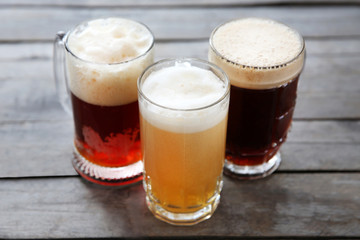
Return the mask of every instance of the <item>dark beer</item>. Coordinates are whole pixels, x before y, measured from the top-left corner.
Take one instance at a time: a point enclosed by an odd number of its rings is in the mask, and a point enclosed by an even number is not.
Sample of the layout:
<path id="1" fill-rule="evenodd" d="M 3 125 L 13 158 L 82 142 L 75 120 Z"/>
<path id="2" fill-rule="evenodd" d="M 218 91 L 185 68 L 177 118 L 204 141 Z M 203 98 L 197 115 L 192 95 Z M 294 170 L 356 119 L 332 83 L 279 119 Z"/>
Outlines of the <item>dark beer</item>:
<path id="1" fill-rule="evenodd" d="M 253 18 L 238 19 L 225 23 L 214 30 L 210 39 L 209 60 L 222 68 L 228 75 L 231 82 L 231 92 L 227 134 L 226 159 L 224 173 L 240 178 L 251 179 L 267 176 L 277 169 L 281 161 L 279 149 L 285 141 L 290 127 L 295 106 L 298 80 L 303 67 L 305 55 L 305 46 L 301 35 L 287 26 L 269 19 Z"/>
<path id="2" fill-rule="evenodd" d="M 140 132 L 139 131 L 139 113 L 137 101 L 125 105 L 115 106 L 102 106 L 86 103 L 71 93 L 75 126 L 75 146 L 82 156 L 91 162 L 98 165 L 108 167 L 120 167 L 129 165 L 141 160 Z"/>
<path id="3" fill-rule="evenodd" d="M 227 138 L 226 159 L 231 162 L 238 165 L 259 165 L 265 163 L 275 155 L 283 142 L 285 141 L 291 122 L 295 106 L 298 77 L 293 80 L 277 88 L 259 90 L 240 88 L 235 86 L 231 86 L 231 98 L 229 110 Z"/>

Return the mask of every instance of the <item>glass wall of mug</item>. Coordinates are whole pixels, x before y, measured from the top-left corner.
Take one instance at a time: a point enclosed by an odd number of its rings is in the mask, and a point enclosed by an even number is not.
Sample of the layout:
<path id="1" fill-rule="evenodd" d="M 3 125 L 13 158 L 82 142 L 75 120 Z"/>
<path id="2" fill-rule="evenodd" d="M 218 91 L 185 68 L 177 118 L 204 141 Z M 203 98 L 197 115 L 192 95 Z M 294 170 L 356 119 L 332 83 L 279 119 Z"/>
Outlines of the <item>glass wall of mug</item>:
<path id="1" fill-rule="evenodd" d="M 231 176 L 242 179 L 253 179 L 265 177 L 273 172 L 279 167 L 281 160 L 279 149 L 286 139 L 291 124 L 295 106 L 297 91 L 298 80 L 304 64 L 305 54 L 305 45 L 302 36 L 296 31 L 281 23 L 268 19 L 252 18 L 233 20 L 219 26 L 213 31 L 210 38 L 209 61 L 221 67 L 227 74 L 231 82 L 231 96 L 227 134 L 226 157 L 224 173 Z"/>
<path id="2" fill-rule="evenodd" d="M 180 225 L 192 225 L 211 217 L 219 203 L 222 186 L 222 173 L 225 156 L 225 144 L 230 84 L 224 72 L 216 66 L 205 61 L 194 59 L 169 59 L 158 62 L 147 69 L 138 81 L 141 135 L 144 166 L 144 186 L 148 208 L 158 218 L 171 224 Z"/>
<path id="3" fill-rule="evenodd" d="M 143 166 L 141 153 L 137 91 L 137 79 L 146 67 L 153 63 L 153 52 L 154 38 L 150 30 L 144 25 L 135 21 L 119 18 L 106 18 L 93 20 L 82 23 L 67 33 L 59 33 L 55 41 L 54 52 L 54 67 L 58 93 L 60 101 L 66 110 L 72 113 L 75 129 L 73 166 L 80 175 L 89 181 L 104 185 L 124 185 L 136 182 L 142 179 Z"/>

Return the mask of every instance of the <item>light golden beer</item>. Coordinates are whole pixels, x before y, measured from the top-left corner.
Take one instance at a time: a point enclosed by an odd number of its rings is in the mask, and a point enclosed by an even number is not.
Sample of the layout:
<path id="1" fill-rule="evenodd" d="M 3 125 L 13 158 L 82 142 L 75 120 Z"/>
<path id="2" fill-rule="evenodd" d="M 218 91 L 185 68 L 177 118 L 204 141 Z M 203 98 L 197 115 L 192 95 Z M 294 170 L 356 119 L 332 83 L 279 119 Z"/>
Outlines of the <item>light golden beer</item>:
<path id="1" fill-rule="evenodd" d="M 139 95 L 140 125 L 143 158 L 144 164 L 144 185 L 148 207 L 156 217 L 171 224 L 184 225 L 192 225 L 210 217 L 219 203 L 222 186 L 222 171 L 224 163 L 228 106 L 229 102 L 229 89 L 230 85 L 226 76 L 221 69 L 205 61 L 190 59 L 161 61 L 147 69 L 138 82 Z"/>
<path id="2" fill-rule="evenodd" d="M 179 133 L 164 130 L 150 124 L 145 119 L 141 117 L 141 133 L 143 146 L 151 145 L 146 151 L 146 159 L 145 163 L 146 175 L 146 184 L 151 185 L 151 193 L 154 199 L 158 200 L 160 206 L 169 211 L 178 212 L 193 212 L 202 208 L 207 205 L 208 201 L 213 195 L 221 190 L 221 178 L 225 149 L 226 128 L 227 118 L 225 118 L 215 126 L 209 129 L 200 132 L 192 133 Z M 157 144 L 152 144 L 155 140 Z"/>

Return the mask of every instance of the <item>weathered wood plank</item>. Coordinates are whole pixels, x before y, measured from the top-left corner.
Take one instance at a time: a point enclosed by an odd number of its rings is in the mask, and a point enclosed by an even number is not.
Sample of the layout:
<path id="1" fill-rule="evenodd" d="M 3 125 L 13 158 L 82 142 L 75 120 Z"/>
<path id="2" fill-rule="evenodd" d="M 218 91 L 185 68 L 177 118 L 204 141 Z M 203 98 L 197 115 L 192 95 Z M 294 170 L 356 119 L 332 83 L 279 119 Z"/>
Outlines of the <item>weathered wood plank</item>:
<path id="1" fill-rule="evenodd" d="M 360 144 L 356 143 L 352 144 L 348 143 L 294 143 L 289 141 L 284 144 L 280 150 L 282 161 L 278 172 L 299 171 L 335 171 L 360 171 Z"/>
<path id="2" fill-rule="evenodd" d="M 340 88 L 338 92 L 299 92 L 298 97 L 297 104 L 294 115 L 295 119 L 308 119 L 320 117 L 320 119 L 343 119 L 341 118 L 350 119 L 359 119 L 359 113 L 360 107 L 359 100 L 360 92 L 351 92 L 341 91 Z M 353 86 L 356 88 L 357 84 Z"/>
<path id="3" fill-rule="evenodd" d="M 69 117 L 63 111 L 55 95 L 55 89 L 52 71 L 52 45 L 48 43 L 29 43 L 27 44 L 0 44 L 0 67 L 2 74 L 0 78 L 0 117 L 1 135 L 3 139 L 2 157 L 3 167 L 0 176 L 5 177 L 67 175 L 75 174 L 69 162 L 71 154 L 72 124 Z M 358 68 L 360 52 L 360 40 L 310 40 L 307 41 L 308 57 L 307 64 L 300 83 L 298 102 L 295 117 L 303 119 L 340 118 L 360 118 Z M 346 138 L 341 138 L 343 129 L 359 128 L 356 122 L 340 125 L 333 128 L 334 122 L 329 125 L 325 122 L 317 131 L 318 125 L 314 123 L 307 126 L 308 122 L 298 122 L 290 133 L 289 141 L 283 148 L 283 162 L 280 170 L 344 170 L 359 169 L 358 137 L 356 138 L 357 131 L 348 134 Z M 159 42 L 156 46 L 156 59 L 168 57 L 193 57 L 206 58 L 208 45 L 207 41 L 193 42 Z M 304 156 L 308 158 L 312 156 L 320 156 L 314 161 L 302 161 Z M 17 164 L 4 164 L 12 158 Z M 31 139 L 23 140 L 22 137 L 34 134 Z M 40 157 L 39 152 L 46 150 L 44 157 Z M 10 135 L 14 135 L 11 141 L 6 141 Z M 335 131 L 329 138 L 328 131 Z M 341 153 L 345 153 L 346 157 L 341 158 Z M 50 140 L 55 137 L 59 142 Z M 299 142 L 292 143 L 292 138 Z M 320 154 L 330 148 L 330 151 Z M 19 164 L 25 168 L 18 168 Z M 47 163 L 52 160 L 51 166 Z"/>
<path id="4" fill-rule="evenodd" d="M 307 57 L 355 57 L 360 56 L 360 36 L 359 38 L 341 39 L 306 39 Z M 53 48 L 52 44 L 50 40 L 43 42 L 32 42 L 10 43 L 0 43 L 0 53 L 1 51 L 0 60 L 1 62 L 12 61 L 37 60 L 51 60 L 53 55 Z M 209 46 L 207 38 L 206 40 L 192 41 L 183 41 L 179 40 L 171 41 L 157 41 L 155 44 L 155 56 L 157 60 L 174 57 L 190 57 L 207 58 L 208 46 Z M 313 70 L 317 70 L 315 66 Z"/>
<path id="5" fill-rule="evenodd" d="M 339 119 L 360 118 L 360 88 L 359 79 L 360 71 L 358 67 L 360 63 L 360 40 L 335 40 L 329 41 L 307 40 L 308 51 L 306 65 L 299 84 L 299 94 L 294 118 L 307 119 Z M 0 44 L 0 50 L 3 54 L 0 58 L 0 69 L 1 73 L 0 80 L 0 121 L 47 120 L 58 119 L 66 119 L 55 94 L 55 86 L 52 63 L 52 45 L 48 43 L 32 43 L 30 44 Z M 157 60 L 169 57 L 195 57 L 207 59 L 208 41 L 193 42 L 160 42 L 156 44 L 155 55 Z"/>
<path id="6" fill-rule="evenodd" d="M 306 39 L 307 57 L 347 57 L 360 56 L 360 38 L 355 38 L 351 39 Z M 0 49 L 1 53 L 0 57 L 0 61 L 8 61 L 39 60 L 46 60 L 52 58 L 53 50 L 53 45 L 48 41 L 44 42 L 0 43 Z M 192 41 L 178 41 L 173 41 L 165 42 L 157 41 L 155 44 L 156 59 L 160 59 L 170 57 L 188 57 L 186 56 L 195 57 L 206 58 L 208 49 L 208 40 Z"/>
<path id="7" fill-rule="evenodd" d="M 63 112 L 56 95 L 54 78 L 52 72 L 52 65 L 51 61 L 35 60 L 26 61 L 20 61 L 0 63 L 0 72 L 5 73 L 0 76 L 0 117 L 2 121 L 44 120 L 65 119 L 69 117 Z"/>
<path id="8" fill-rule="evenodd" d="M 240 6 L 269 5 L 288 4 L 286 5 L 297 4 L 302 4 L 300 5 L 309 4 L 339 4 L 337 5 L 346 4 L 356 4 L 360 3 L 360 0 L 349 0 L 345 1 L 333 0 L 239 0 L 195 0 L 174 0 L 170 1 L 166 0 L 139 0 L 135 1 L 131 0 L 124 0 L 120 1 L 116 0 L 79 0 L 75 1 L 69 0 L 34 0 L 30 1 L 26 0 L 1 0 L 0 5 L 7 6 L 18 6 L 16 5 L 25 6 L 38 6 L 40 7 L 45 5 L 48 6 L 73 6 L 77 7 L 81 6 L 92 7 L 102 7 L 125 6 L 195 6 L 225 6 L 229 5 L 236 6 Z"/>
<path id="9" fill-rule="evenodd" d="M 30 122 L 15 123 L 17 124 L 7 123 L 0 125 L 0 177 L 54 176 L 69 175 L 77 175 L 71 164 L 71 160 L 73 156 L 72 152 L 73 132 L 73 124 L 71 120 L 66 121 Z"/>
<path id="10" fill-rule="evenodd" d="M 4 123 L 0 124 L 0 178 L 12 177 L 45 176 L 56 176 L 67 175 L 72 176 L 76 174 L 71 165 L 72 151 L 73 127 L 71 119 L 64 121 L 39 121 L 31 122 L 27 121 L 18 123 Z M 281 150 L 282 156 L 282 164 L 279 169 L 283 171 L 360 171 L 360 121 L 295 121 L 286 142 Z"/>
<path id="11" fill-rule="evenodd" d="M 171 237 L 235 237 L 305 238 L 309 237 L 360 238 L 360 103 L 359 67 L 360 59 L 360 17 L 359 0 L 340 2 L 336 0 L 244 0 L 240 1 L 230 0 L 176 0 L 172 1 L 158 0 L 123 1 L 105 0 L 54 1 L 48 0 L 5 0 L 0 2 L 0 19 L 3 23 L 0 27 L 0 129 L 0 238 L 30 239 L 124 237 L 128 238 Z M 235 17 L 258 16 L 274 18 L 298 29 L 307 39 L 308 60 L 300 84 L 294 124 L 287 141 L 281 149 L 283 161 L 278 172 L 268 178 L 257 181 L 236 181 L 226 177 L 220 206 L 210 220 L 193 227 L 174 227 L 156 220 L 147 209 L 141 184 L 121 189 L 101 187 L 86 183 L 77 176 L 71 165 L 73 128 L 71 119 L 62 110 L 56 98 L 52 70 L 52 47 L 50 43 L 56 31 L 66 29 L 83 20 L 110 15 L 132 18 L 146 23 L 154 32 L 157 39 L 156 58 L 184 56 L 206 58 L 207 52 L 207 39 L 212 29 L 220 23 Z"/>
<path id="12" fill-rule="evenodd" d="M 62 120 L 70 118 L 63 111 L 57 99 L 55 92 L 54 83 L 51 78 L 41 80 L 39 77 L 38 79 L 17 81 L 15 84 L 13 80 L 0 80 L 0 122 L 27 121 L 43 121 L 55 119 Z M 341 89 L 336 92 L 322 90 L 317 92 L 303 91 L 300 86 L 298 96 L 297 104 L 294 119 L 360 119 L 360 96 L 356 85 L 353 86 L 355 90 L 347 92 Z M 301 81 L 308 80 L 303 78 Z"/>
<path id="13" fill-rule="evenodd" d="M 360 14 L 359 7 L 349 6 L 339 6 L 313 7 L 309 6 L 299 7 L 267 7 L 259 6 L 250 9 L 246 7 L 216 8 L 151 8 L 141 7 L 137 8 L 113 7 L 108 9 L 100 8 L 53 8 L 49 7 L 37 8 L 15 7 L 2 7 L 0 10 L 0 21 L 8 23 L 0 25 L 0 41 L 43 40 L 53 39 L 54 34 L 60 30 L 68 30 L 73 26 L 85 20 L 107 16 L 119 16 L 137 20 L 146 23 L 153 31 L 157 39 L 201 39 L 208 38 L 212 30 L 218 25 L 230 19 L 241 17 L 247 17 L 251 16 L 266 17 L 281 21 L 297 29 L 305 36 L 317 37 L 332 36 L 339 37 L 360 36 L 360 29 L 358 25 L 353 23 L 360 22 Z"/>
<path id="14" fill-rule="evenodd" d="M 289 133 L 288 140 L 289 142 L 300 143 L 353 143 L 360 144 L 360 121 L 294 121 Z"/>
<path id="15" fill-rule="evenodd" d="M 108 188 L 103 188 L 82 182 L 79 178 L 70 178 L 11 180 L 0 180 L 1 203 L 0 208 L 0 238 L 71 238 L 130 237 L 207 237 L 211 236 L 246 237 L 255 236 L 274 237 L 292 236 L 305 237 L 313 236 L 322 237 L 360 237 L 360 174 L 276 174 L 269 178 L 258 181 L 238 181 L 225 178 L 220 205 L 211 219 L 192 227 L 175 227 L 157 220 L 147 209 L 141 184 L 122 189 Z"/>

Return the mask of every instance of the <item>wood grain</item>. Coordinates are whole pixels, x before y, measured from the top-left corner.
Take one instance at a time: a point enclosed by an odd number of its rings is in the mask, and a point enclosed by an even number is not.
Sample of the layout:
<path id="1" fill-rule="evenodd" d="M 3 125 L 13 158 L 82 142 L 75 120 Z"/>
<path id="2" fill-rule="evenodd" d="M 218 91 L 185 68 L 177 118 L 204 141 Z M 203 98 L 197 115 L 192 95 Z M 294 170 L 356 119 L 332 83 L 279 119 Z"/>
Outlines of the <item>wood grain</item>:
<path id="1" fill-rule="evenodd" d="M 190 8 L 186 7 L 168 8 L 149 8 L 145 7 L 129 8 L 119 7 L 105 8 L 55 8 L 51 7 L 31 8 L 20 6 L 15 7 L 9 6 L 5 6 L 0 9 L 0 21 L 8 24 L 0 24 L 0 41 L 24 41 L 47 40 L 53 39 L 56 32 L 61 30 L 66 31 L 75 25 L 83 21 L 96 18 L 110 16 L 116 16 L 128 18 L 140 21 L 144 23 L 150 27 L 154 33 L 156 39 L 166 40 L 177 39 L 207 39 L 214 28 L 224 22 L 234 18 L 253 16 L 271 18 L 283 22 L 296 29 L 306 37 L 333 37 L 346 38 L 355 36 L 360 37 L 360 29 L 355 22 L 360 22 L 360 12 L 358 7 L 348 6 L 332 6 L 322 7 L 320 12 L 318 7 L 306 6 L 296 8 L 284 6 L 285 7 L 268 7 L 262 6 L 254 7 L 250 9 L 246 7 Z"/>
<path id="2" fill-rule="evenodd" d="M 79 178 L 60 178 L 13 180 L 0 180 L 0 193 L 4 193 L 0 207 L 0 238 L 85 238 L 116 237 L 190 237 L 225 236 L 232 237 L 259 236 L 276 237 L 291 236 L 306 237 L 313 236 L 324 237 L 328 236 L 337 237 L 360 237 L 360 194 L 360 174 L 276 174 L 271 177 L 260 181 L 238 181 L 225 178 L 220 205 L 211 219 L 192 227 L 175 227 L 157 220 L 147 209 L 141 183 L 124 189 L 104 188 L 85 183 Z"/>
<path id="3" fill-rule="evenodd" d="M 6 178 L 44 176 L 75 176 L 76 174 L 71 165 L 73 130 L 72 122 L 70 119 L 65 121 L 27 121 L 21 122 L 0 124 L 0 167 L 0 178 Z M 281 150 L 282 156 L 282 164 L 279 171 L 360 171 L 359 151 L 360 143 L 360 121 L 295 121 L 289 134 L 288 139 Z"/>
<path id="4" fill-rule="evenodd" d="M 305 40 L 306 43 L 307 57 L 316 58 L 314 57 L 323 58 L 348 57 L 348 58 L 360 56 L 360 38 L 340 39 L 314 39 L 310 38 Z M 51 60 L 53 55 L 53 47 L 51 42 L 53 39 L 42 42 L 0 43 L 0 50 L 2 54 L 0 56 L 0 62 L 6 62 L 17 61 L 21 62 L 27 60 Z M 179 40 L 167 41 L 156 41 L 155 46 L 155 56 L 156 60 L 172 57 L 190 57 L 207 58 L 208 46 L 209 46 L 207 38 L 206 40 L 186 41 Z M 314 68 L 315 72 L 318 68 Z"/>
<path id="5" fill-rule="evenodd" d="M 0 4 L 0 81 L 0 239 L 6 239 L 95 238 L 123 238 L 142 239 L 146 238 L 207 239 L 304 239 L 320 237 L 328 239 L 360 239 L 360 73 L 360 0 L 222 0 L 122 0 L 2 0 Z M 238 181 L 225 177 L 220 205 L 211 219 L 192 227 L 175 227 L 157 220 L 147 209 L 142 184 L 137 184 L 124 188 L 106 188 L 85 182 L 76 173 L 70 163 L 72 156 L 73 124 L 70 116 L 66 115 L 57 100 L 53 76 L 52 55 L 52 42 L 57 31 L 67 30 L 84 20 L 108 16 L 126 17 L 143 22 L 151 28 L 156 38 L 155 56 L 156 60 L 169 57 L 188 57 L 207 58 L 208 38 L 211 32 L 217 25 L 233 18 L 253 16 L 274 18 L 298 30 L 306 39 L 307 57 L 306 65 L 300 81 L 294 122 L 287 141 L 281 148 L 282 162 L 278 171 L 268 178 L 255 181 Z"/>
<path id="6" fill-rule="evenodd" d="M 71 160 L 73 156 L 72 152 L 73 128 L 72 121 L 39 121 L 35 122 L 26 121 L 19 123 L 8 123 L 0 125 L 0 155 L 0 177 L 10 177 L 49 176 L 76 175 L 71 164 Z"/>
<path id="7" fill-rule="evenodd" d="M 307 4 L 313 5 L 318 4 L 333 4 L 337 5 L 348 4 L 359 4 L 360 2 L 359 0 L 347 0 L 344 4 L 344 1 L 334 0 L 264 0 L 221 0 L 223 1 L 215 0 L 174 0 L 170 1 L 166 0 L 137 0 L 135 4 L 133 0 L 124 0 L 120 1 L 114 0 L 79 0 L 75 1 L 69 0 L 34 0 L 30 1 L 24 0 L 3 0 L 0 3 L 0 5 L 8 6 L 6 5 L 15 6 L 36 6 L 40 7 L 44 6 L 79 7 L 79 6 L 86 7 L 102 7 L 125 6 L 131 7 L 142 6 L 149 6 L 153 7 L 155 6 L 159 7 L 164 6 L 200 6 L 204 7 L 209 6 L 245 6 L 268 5 L 283 5 L 298 4 L 302 5 Z"/>
<path id="8" fill-rule="evenodd" d="M 299 84 L 299 94 L 295 114 L 295 119 L 360 119 L 360 87 L 358 83 L 360 72 L 359 68 L 360 62 L 360 40 L 335 40 L 329 41 L 307 40 L 308 51 L 306 65 Z M 48 43 L 30 43 L 28 44 L 0 44 L 0 51 L 4 52 L 0 59 L 0 109 L 0 122 L 10 121 L 68 119 L 62 110 L 55 93 L 55 84 L 53 75 L 52 56 L 52 45 Z M 156 60 L 171 57 L 194 57 L 207 59 L 208 41 L 156 43 L 155 56 Z"/>

